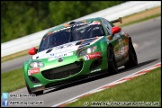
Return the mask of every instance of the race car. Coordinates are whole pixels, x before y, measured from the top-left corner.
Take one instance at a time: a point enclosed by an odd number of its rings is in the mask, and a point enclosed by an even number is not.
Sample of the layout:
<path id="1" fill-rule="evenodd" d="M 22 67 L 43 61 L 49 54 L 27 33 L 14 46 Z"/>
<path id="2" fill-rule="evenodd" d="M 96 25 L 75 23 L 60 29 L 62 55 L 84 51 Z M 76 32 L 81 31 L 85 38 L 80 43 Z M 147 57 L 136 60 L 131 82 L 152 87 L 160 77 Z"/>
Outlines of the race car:
<path id="1" fill-rule="evenodd" d="M 129 68 L 138 65 L 138 61 L 137 56 L 135 50 L 133 46 L 131 37 L 126 33 L 119 27 L 114 25 L 115 22 L 121 22 L 121 18 L 113 21 L 108 21 L 107 19 L 100 17 L 96 17 L 78 21 L 74 21 L 56 26 L 49 30 L 43 37 L 41 41 L 38 50 L 34 47 L 29 50 L 28 53 L 33 56 L 29 60 L 25 61 L 23 65 L 24 75 L 26 86 L 29 94 L 34 94 L 38 95 L 43 94 L 43 91 L 52 87 L 56 88 L 62 85 L 70 83 L 86 78 L 91 75 L 95 74 L 99 74 L 104 72 L 112 74 L 118 73 L 118 68 L 121 66 L 125 66 L 125 68 Z"/>

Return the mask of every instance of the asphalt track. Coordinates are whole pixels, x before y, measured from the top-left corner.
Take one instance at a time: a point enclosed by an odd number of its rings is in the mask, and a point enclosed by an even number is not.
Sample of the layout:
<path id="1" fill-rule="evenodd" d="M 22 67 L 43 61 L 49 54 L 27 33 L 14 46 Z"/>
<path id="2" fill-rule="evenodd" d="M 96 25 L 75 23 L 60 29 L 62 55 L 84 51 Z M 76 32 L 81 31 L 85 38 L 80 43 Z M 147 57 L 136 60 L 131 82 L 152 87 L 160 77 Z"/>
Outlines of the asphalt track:
<path id="1" fill-rule="evenodd" d="M 136 24 L 128 26 L 123 28 L 123 30 L 130 34 L 134 43 L 136 43 L 136 47 L 135 48 L 138 58 L 139 65 L 133 68 L 129 69 L 125 69 L 121 67 L 118 74 L 112 75 L 108 75 L 106 76 L 104 75 L 83 81 L 80 82 L 76 84 L 72 84 L 61 88 L 56 90 L 52 89 L 45 91 L 43 95 L 40 95 L 36 97 L 33 97 L 9 98 L 10 103 L 12 101 L 17 102 L 15 101 L 23 102 L 44 102 L 40 105 L 33 105 L 30 103 L 28 104 L 31 104 L 27 106 L 35 106 L 33 107 L 45 106 L 49 107 L 67 100 L 94 89 L 106 84 L 114 81 L 128 75 L 138 71 L 154 64 L 161 62 L 161 16 L 157 18 L 153 19 Z M 23 89 L 20 89 L 10 93 L 11 94 L 19 94 L 17 95 L 24 94 L 28 94 L 26 88 L 21 88 Z M 22 64 L 23 60 L 28 59 L 26 58 L 24 59 L 19 60 L 21 61 L 16 60 L 13 67 L 16 66 L 16 62 L 18 67 L 19 65 L 17 64 Z M 8 68 L 11 68 L 10 65 L 8 64 Z M 15 107 L 18 106 L 22 106 L 20 105 L 16 105 Z M 101 100 L 97 100 L 95 101 L 99 101 Z M 27 105 L 22 105 L 25 106 Z"/>

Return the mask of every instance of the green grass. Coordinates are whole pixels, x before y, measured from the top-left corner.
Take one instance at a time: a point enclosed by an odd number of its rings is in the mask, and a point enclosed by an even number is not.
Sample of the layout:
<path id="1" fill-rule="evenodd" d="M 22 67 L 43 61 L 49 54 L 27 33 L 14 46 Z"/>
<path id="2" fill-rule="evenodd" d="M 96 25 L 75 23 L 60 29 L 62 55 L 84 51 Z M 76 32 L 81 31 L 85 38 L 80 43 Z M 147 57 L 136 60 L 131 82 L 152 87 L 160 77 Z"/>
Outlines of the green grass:
<path id="1" fill-rule="evenodd" d="M 142 75 L 131 80 L 115 86 L 111 88 L 103 90 L 103 91 L 93 94 L 90 95 L 82 98 L 75 102 L 68 104 L 67 107 L 79 107 L 77 106 L 81 107 L 85 106 L 84 104 L 88 102 L 89 103 L 88 106 L 90 107 L 92 102 L 145 102 L 144 106 L 145 104 L 146 106 L 146 102 L 150 102 L 152 105 L 153 103 L 154 102 L 160 106 L 161 106 L 161 68 L 162 67 L 158 68 L 149 73 Z M 99 105 L 98 107 L 100 107 Z"/>
<path id="2" fill-rule="evenodd" d="M 157 68 L 151 72 L 144 75 L 138 77 L 134 79 L 118 85 L 100 92 L 99 92 L 83 98 L 78 101 L 75 102 L 67 105 L 69 107 L 84 106 L 84 103 L 87 102 L 95 102 L 93 101 L 100 102 L 135 102 L 139 101 L 148 102 L 158 102 L 161 106 L 161 68 Z M 11 92 L 18 89 L 25 87 L 25 83 L 24 78 L 23 69 L 17 69 L 6 73 L 2 73 L 1 76 L 1 93 L 4 92 Z"/>
<path id="3" fill-rule="evenodd" d="M 160 13 L 153 15 L 140 19 L 134 21 L 128 22 L 130 23 L 122 24 L 121 27 L 122 27 L 130 25 L 144 21 L 155 18 L 161 16 L 161 13 Z"/>
<path id="4" fill-rule="evenodd" d="M 9 72 L 1 73 L 1 93 L 4 92 L 10 92 L 16 90 L 20 88 L 25 87 L 24 75 L 23 70 L 24 69 L 17 69 Z"/>
<path id="5" fill-rule="evenodd" d="M 28 54 L 27 51 L 29 50 L 25 50 L 23 51 L 9 55 L 1 58 L 1 62 L 3 62 L 14 59 L 18 57 L 24 56 Z M 157 13 L 159 14 L 150 15 L 149 17 L 141 18 L 143 19 L 139 18 L 141 19 L 137 19 L 134 21 L 129 22 L 125 24 L 120 25 L 120 27 L 122 27 L 137 23 L 147 20 L 157 17 L 161 15 L 161 13 Z M 133 14 L 122 18 L 123 20 L 123 18 L 132 17 L 130 16 L 135 15 Z M 139 13 L 141 13 L 140 11 Z M 136 14 L 138 14 L 137 12 Z M 38 46 L 37 47 L 38 49 Z"/>

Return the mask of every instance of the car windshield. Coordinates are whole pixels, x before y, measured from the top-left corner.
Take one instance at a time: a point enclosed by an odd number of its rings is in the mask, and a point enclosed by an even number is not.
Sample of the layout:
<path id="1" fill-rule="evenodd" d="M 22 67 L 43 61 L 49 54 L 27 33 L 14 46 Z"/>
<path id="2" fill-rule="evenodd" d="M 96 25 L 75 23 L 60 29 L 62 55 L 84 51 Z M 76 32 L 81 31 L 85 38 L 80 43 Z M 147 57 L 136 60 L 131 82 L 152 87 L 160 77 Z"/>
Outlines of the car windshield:
<path id="1" fill-rule="evenodd" d="M 88 24 L 76 24 L 78 25 L 73 25 L 73 27 L 68 28 L 57 31 L 56 30 L 53 34 L 52 32 L 46 35 L 42 40 L 39 48 L 39 52 L 45 50 L 49 48 L 55 47 L 69 42 L 85 39 L 92 38 L 98 36 L 103 36 L 104 34 L 103 30 L 101 25 L 95 24 L 94 25 Z"/>

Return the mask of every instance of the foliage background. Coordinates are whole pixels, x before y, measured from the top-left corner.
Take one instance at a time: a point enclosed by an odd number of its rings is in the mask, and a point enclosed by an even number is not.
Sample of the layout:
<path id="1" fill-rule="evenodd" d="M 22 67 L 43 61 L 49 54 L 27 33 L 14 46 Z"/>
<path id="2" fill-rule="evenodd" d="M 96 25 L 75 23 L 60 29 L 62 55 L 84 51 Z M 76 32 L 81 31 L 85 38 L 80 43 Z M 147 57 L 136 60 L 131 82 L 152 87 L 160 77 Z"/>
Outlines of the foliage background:
<path id="1" fill-rule="evenodd" d="M 99 11 L 100 10 L 105 9 L 118 4 L 125 2 L 126 1 L 1 1 L 1 43 L 14 39 L 22 37 L 32 33 L 36 32 L 55 26 L 71 20 L 73 20 L 88 14 Z"/>

